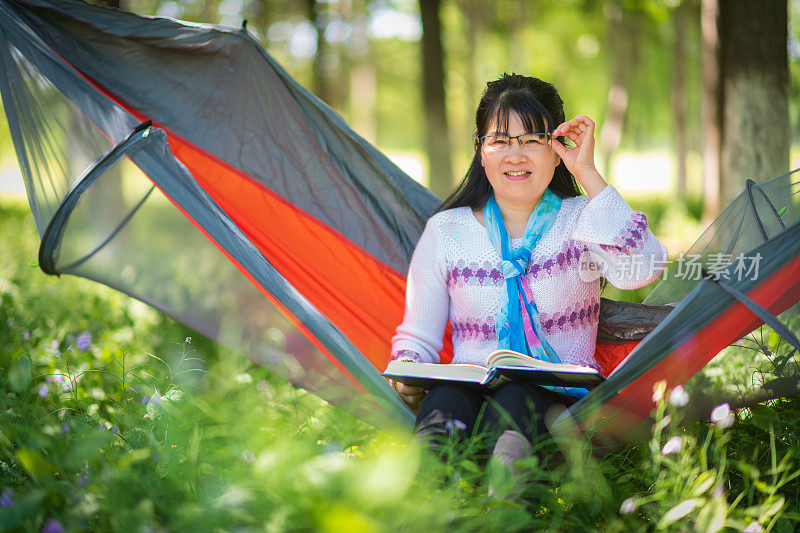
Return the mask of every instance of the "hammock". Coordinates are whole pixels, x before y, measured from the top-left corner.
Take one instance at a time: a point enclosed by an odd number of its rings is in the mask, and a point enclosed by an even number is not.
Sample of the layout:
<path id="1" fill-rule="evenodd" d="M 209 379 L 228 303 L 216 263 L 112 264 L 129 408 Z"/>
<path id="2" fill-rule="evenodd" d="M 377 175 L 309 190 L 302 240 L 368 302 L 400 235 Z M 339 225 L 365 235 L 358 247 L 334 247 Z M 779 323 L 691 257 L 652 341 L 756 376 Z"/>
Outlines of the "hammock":
<path id="1" fill-rule="evenodd" d="M 45 273 L 78 275 L 108 285 L 149 304 L 207 336 L 233 348 L 322 397 L 365 416 L 389 414 L 409 424 L 414 417 L 380 375 L 390 355 L 389 340 L 403 317 L 405 276 L 414 246 L 439 199 L 404 173 L 356 133 L 335 112 L 295 82 L 247 31 L 139 15 L 71 0 L 0 0 L 0 92 L 41 242 L 39 264 Z M 721 349 L 800 300 L 798 209 L 792 201 L 796 186 L 788 175 L 763 184 L 750 186 L 711 227 L 738 227 L 735 235 L 719 232 L 706 243 L 705 252 L 726 248 L 763 257 L 758 281 L 667 283 L 657 286 L 648 305 L 603 301 L 596 356 L 608 374 L 627 356 L 628 361 L 603 384 L 571 409 L 576 420 L 618 435 L 649 416 L 653 383 L 665 379 L 672 386 L 685 382 Z M 441 361 L 452 359 L 451 332 L 448 324 Z M 762 220 L 772 204 L 789 212 Z M 765 233 L 752 234 L 758 219 Z M 740 303 L 748 296 L 761 307 Z"/>

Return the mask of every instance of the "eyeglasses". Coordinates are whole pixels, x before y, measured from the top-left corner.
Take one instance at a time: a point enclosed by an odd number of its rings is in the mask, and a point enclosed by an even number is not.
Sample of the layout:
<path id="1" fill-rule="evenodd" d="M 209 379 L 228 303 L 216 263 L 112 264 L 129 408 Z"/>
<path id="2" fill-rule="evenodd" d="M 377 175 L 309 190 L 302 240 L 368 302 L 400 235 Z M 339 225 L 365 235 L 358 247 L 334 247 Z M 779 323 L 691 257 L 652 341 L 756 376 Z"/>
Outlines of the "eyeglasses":
<path id="1" fill-rule="evenodd" d="M 542 151 L 550 148 L 550 142 L 554 137 L 548 133 L 528 133 L 516 136 L 511 136 L 499 134 L 488 135 L 478 138 L 486 150 L 492 152 L 502 152 L 509 149 L 512 144 L 512 140 L 516 139 L 521 148 L 526 151 L 535 152 Z M 563 140 L 559 139 L 568 149 L 575 145 L 569 139 L 563 138 Z"/>

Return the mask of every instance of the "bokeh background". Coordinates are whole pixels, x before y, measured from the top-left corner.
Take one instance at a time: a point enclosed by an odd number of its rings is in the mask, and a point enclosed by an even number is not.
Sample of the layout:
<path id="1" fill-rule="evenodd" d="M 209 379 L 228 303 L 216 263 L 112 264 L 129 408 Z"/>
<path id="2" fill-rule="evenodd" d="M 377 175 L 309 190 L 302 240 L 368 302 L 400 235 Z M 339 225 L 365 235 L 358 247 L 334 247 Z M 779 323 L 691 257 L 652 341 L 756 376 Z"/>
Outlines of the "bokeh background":
<path id="1" fill-rule="evenodd" d="M 555 83 L 565 101 L 567 116 L 586 114 L 598 122 L 597 163 L 602 173 L 635 207 L 647 212 L 651 225 L 675 258 L 741 189 L 746 178 L 762 181 L 799 166 L 800 95 L 800 1 L 722 2 L 711 0 L 500 0 L 491 2 L 476 0 L 107 0 L 103 4 L 144 14 L 238 27 L 246 20 L 248 28 L 296 79 L 340 113 L 360 134 L 383 150 L 407 173 L 443 197 L 465 173 L 470 156 L 476 103 L 486 82 L 507 71 L 530 74 Z M 5 119 L 0 121 L 0 195 L 22 195 L 21 183 Z"/>

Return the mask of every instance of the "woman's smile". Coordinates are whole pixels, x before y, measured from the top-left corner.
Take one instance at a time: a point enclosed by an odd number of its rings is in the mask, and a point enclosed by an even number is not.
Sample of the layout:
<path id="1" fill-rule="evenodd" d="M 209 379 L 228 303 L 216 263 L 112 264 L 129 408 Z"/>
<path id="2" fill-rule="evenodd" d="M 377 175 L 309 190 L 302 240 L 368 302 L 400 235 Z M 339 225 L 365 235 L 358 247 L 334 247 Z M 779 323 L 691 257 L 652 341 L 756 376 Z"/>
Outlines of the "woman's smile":
<path id="1" fill-rule="evenodd" d="M 503 173 L 507 178 L 514 180 L 522 180 L 531 176 L 531 171 L 518 171 L 507 171 Z"/>

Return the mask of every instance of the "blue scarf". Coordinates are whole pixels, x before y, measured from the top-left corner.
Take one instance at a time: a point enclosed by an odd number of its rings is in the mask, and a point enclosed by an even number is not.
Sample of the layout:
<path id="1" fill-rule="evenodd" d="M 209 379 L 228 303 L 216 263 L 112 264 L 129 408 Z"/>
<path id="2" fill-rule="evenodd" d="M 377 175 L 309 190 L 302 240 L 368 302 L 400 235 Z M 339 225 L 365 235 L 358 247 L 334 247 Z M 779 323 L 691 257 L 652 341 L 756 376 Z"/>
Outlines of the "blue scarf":
<path id="1" fill-rule="evenodd" d="M 495 323 L 498 340 L 498 349 L 508 349 L 527 354 L 538 359 L 555 363 L 562 362 L 548 342 L 541 325 L 537 308 L 527 279 L 524 275 L 535 246 L 553 225 L 561 206 L 561 198 L 547 188 L 531 214 L 526 225 L 522 246 L 512 253 L 510 242 L 510 238 L 504 224 L 503 218 L 493 192 L 483 208 L 484 223 L 490 240 L 500 256 L 505 285 Z M 570 387 L 546 387 L 573 396 L 583 396 L 587 393 L 586 389 Z"/>

